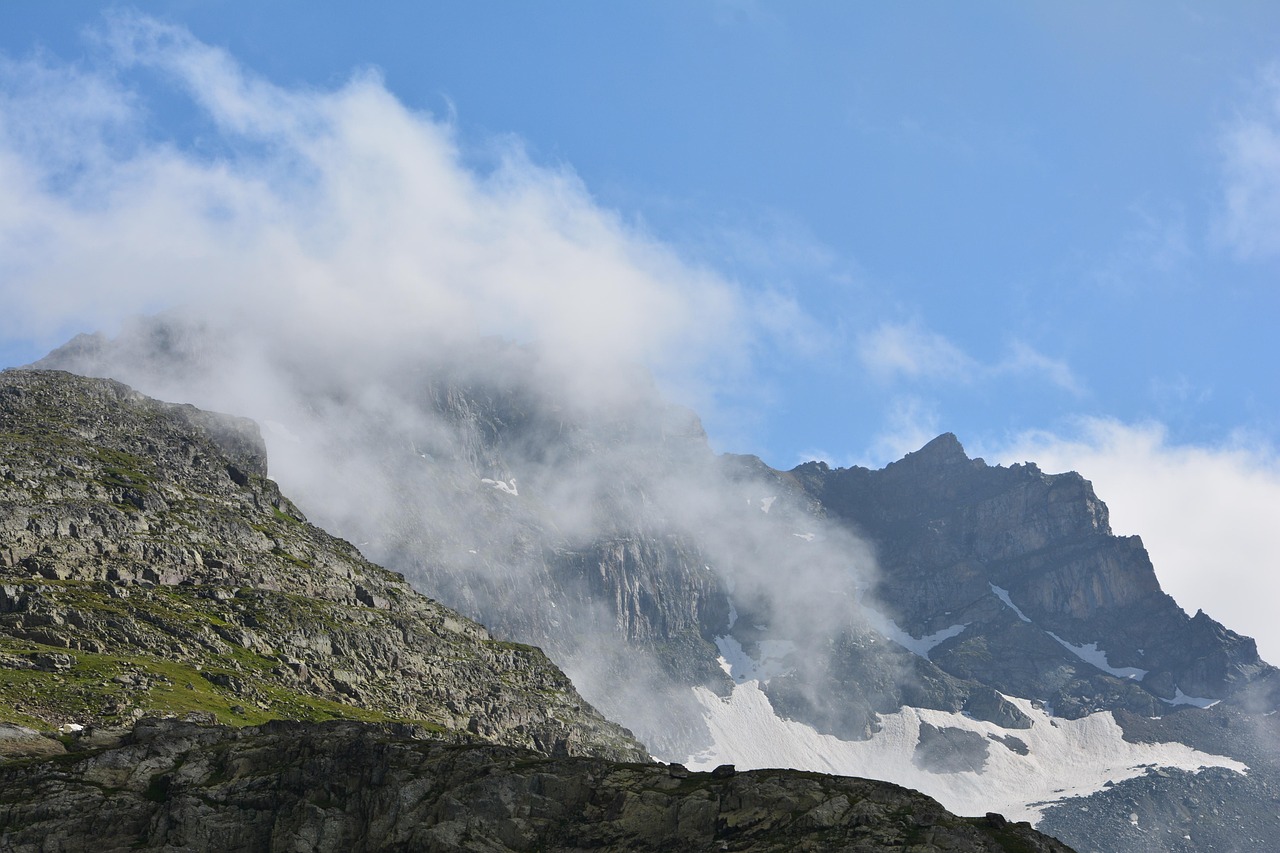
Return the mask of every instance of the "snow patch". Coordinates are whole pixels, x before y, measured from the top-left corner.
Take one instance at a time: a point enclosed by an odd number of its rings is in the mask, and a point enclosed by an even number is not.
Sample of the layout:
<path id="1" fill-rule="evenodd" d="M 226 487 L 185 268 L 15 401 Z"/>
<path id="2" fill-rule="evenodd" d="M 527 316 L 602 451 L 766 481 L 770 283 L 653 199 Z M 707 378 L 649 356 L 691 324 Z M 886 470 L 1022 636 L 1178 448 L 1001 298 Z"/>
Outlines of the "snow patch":
<path id="1" fill-rule="evenodd" d="M 898 643 L 919 656 L 928 659 L 932 649 L 944 641 L 960 634 L 968 627 L 968 623 L 957 624 L 917 639 L 904 631 L 893 620 L 888 620 L 889 631 L 883 631 L 888 638 Z"/>
<path id="2" fill-rule="evenodd" d="M 1206 698 L 1189 696 L 1183 693 L 1180 688 L 1175 687 L 1175 697 L 1172 699 L 1162 699 L 1161 701 L 1171 705 L 1193 705 L 1205 709 L 1212 707 L 1222 701 Z"/>
<path id="3" fill-rule="evenodd" d="M 808 542 L 812 542 L 816 538 L 815 534 L 808 532 L 802 533 L 792 533 L 793 536 L 800 538 Z"/>
<path id="4" fill-rule="evenodd" d="M 894 621 L 860 600 L 861 609 L 867 624 L 887 638 L 895 642 L 921 657 L 928 659 L 932 649 L 944 641 L 960 634 L 968 627 L 968 623 L 956 624 L 920 638 L 916 638 L 904 630 Z"/>
<path id="5" fill-rule="evenodd" d="M 796 649 L 793 642 L 782 640 L 766 640 L 759 643 L 760 657 L 758 661 L 747 654 L 737 639 L 731 636 L 724 636 L 714 639 L 720 653 L 719 662 L 722 669 L 736 682 L 752 681 L 767 682 L 771 678 L 788 674 L 794 669 L 783 660 Z"/>
<path id="6" fill-rule="evenodd" d="M 1145 678 L 1149 671 L 1134 667 L 1114 667 L 1110 665 L 1105 652 L 1099 649 L 1097 643 L 1092 643 L 1084 645 L 1073 645 L 1052 632 L 1045 632 L 1051 637 L 1082 660 L 1094 666 L 1099 669 L 1117 677 L 1140 681 Z"/>
<path id="7" fill-rule="evenodd" d="M 491 486 L 497 490 L 514 496 L 518 496 L 518 492 L 515 477 L 508 482 L 487 478 L 481 478 L 480 482 L 485 485 Z"/>
<path id="8" fill-rule="evenodd" d="M 768 514 L 772 506 L 777 499 L 777 496 L 771 496 L 760 499 L 760 508 L 764 513 Z"/>
<path id="9" fill-rule="evenodd" d="M 1176 768 L 1194 772 L 1212 765 L 1244 773 L 1249 767 L 1233 759 L 1204 753 L 1178 743 L 1147 744 L 1127 742 L 1110 712 L 1101 712 L 1076 720 L 1054 720 L 1027 700 L 1007 696 L 1032 722 L 1030 729 L 1012 730 L 950 712 L 907 707 L 880 717 L 881 730 L 867 741 L 847 741 L 818 732 L 808 725 L 780 718 L 755 679 L 736 684 L 727 700 L 702 687 L 692 688 L 713 737 L 713 746 L 683 761 L 691 770 L 709 770 L 722 763 L 734 763 L 739 769 L 788 768 L 881 779 L 921 790 L 960 815 L 981 815 L 994 810 L 1013 820 L 1038 820 L 1044 808 L 1061 800 L 1101 791 L 1108 780 L 1116 782 L 1140 775 L 1153 766 Z M 977 733 L 986 738 L 1014 736 L 1027 745 L 1025 757 L 992 740 L 982 772 L 932 773 L 911 763 L 922 723 L 941 728 L 955 728 Z"/>
<path id="10" fill-rule="evenodd" d="M 989 583 L 990 590 L 1007 606 L 1012 609 L 1015 613 L 1022 621 L 1029 623 L 1033 621 L 1028 617 L 1013 603 L 1007 590 Z"/>

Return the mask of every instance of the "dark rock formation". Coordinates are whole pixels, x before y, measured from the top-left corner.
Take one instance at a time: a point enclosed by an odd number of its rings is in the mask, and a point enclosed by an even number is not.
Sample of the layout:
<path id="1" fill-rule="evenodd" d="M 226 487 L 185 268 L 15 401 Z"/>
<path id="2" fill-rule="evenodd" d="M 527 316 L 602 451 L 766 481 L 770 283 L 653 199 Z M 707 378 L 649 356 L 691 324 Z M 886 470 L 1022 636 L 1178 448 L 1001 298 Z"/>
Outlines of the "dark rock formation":
<path id="1" fill-rule="evenodd" d="M 897 623 L 916 637 L 963 623 L 967 630 L 933 649 L 929 660 L 956 678 L 978 681 L 1008 694 L 1044 700 L 1059 715 L 1071 717 L 1106 708 L 1126 708 L 1151 716 L 1162 714 L 1177 691 L 1215 701 L 1245 693 L 1252 684 L 1274 678 L 1274 669 L 1259 659 L 1254 641 L 1231 632 L 1202 613 L 1189 618 L 1161 588 L 1139 537 L 1114 537 L 1105 507 L 1088 482 L 1076 473 L 1047 475 L 1033 464 L 993 467 L 967 457 L 954 435 L 946 434 L 880 471 L 857 468 L 831 470 L 821 463 L 804 464 L 792 472 L 828 515 L 861 532 L 876 544 L 881 573 L 875 597 Z M 1102 651 L 1110 668 L 1146 670 L 1144 678 L 1118 678 L 1083 659 L 1066 644 Z"/>
<path id="2" fill-rule="evenodd" d="M 1070 837 L 1080 849 L 1112 849 L 1135 853 L 1195 853 L 1199 851 L 1256 851 L 1273 850 L 1280 835 L 1280 787 L 1274 774 L 1238 774 L 1215 768 L 1193 773 L 1175 769 L 1150 767 L 1139 777 L 1118 782 L 1104 791 L 1048 809 L 1038 828 L 1061 837 Z"/>
<path id="3" fill-rule="evenodd" d="M 675 773 L 658 764 L 619 764 L 596 759 L 552 758 L 508 747 L 451 745 L 413 739 L 396 726 L 349 723 L 302 724 L 278 722 L 240 730 L 147 719 L 139 722 L 117 747 L 71 753 L 56 761 L 27 760 L 0 765 L 0 847 L 13 853 L 94 850 L 372 851 L 674 851 L 1011 851 L 1067 853 L 1066 845 L 997 816 L 959 819 L 922 794 L 885 783 L 790 771 Z"/>

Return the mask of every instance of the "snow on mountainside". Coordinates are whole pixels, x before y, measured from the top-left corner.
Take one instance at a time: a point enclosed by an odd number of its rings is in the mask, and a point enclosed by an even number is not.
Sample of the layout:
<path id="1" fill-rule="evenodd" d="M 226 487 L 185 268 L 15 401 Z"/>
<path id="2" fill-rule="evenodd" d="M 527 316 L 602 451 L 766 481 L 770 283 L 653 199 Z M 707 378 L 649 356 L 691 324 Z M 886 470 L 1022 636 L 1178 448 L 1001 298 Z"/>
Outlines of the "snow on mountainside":
<path id="1" fill-rule="evenodd" d="M 867 740 L 851 741 L 818 732 L 807 724 L 779 717 L 757 679 L 737 684 L 727 699 L 702 688 L 693 688 L 715 740 L 714 745 L 685 761 L 691 769 L 708 770 L 727 762 L 745 769 L 788 767 L 886 780 L 925 792 L 958 814 L 978 815 L 995 810 L 1014 820 L 1037 821 L 1047 805 L 1104 790 L 1110 784 L 1141 775 L 1151 768 L 1172 768 L 1193 771 L 1216 766 L 1245 774 L 1249 768 L 1241 761 L 1202 752 L 1175 741 L 1155 744 L 1129 742 L 1109 711 L 1070 720 L 1053 717 L 1029 701 L 1005 696 L 1029 719 L 1029 727 L 1015 731 L 962 714 L 906 706 L 880 717 L 880 730 Z M 931 760 L 930 751 L 945 757 L 946 770 Z"/>

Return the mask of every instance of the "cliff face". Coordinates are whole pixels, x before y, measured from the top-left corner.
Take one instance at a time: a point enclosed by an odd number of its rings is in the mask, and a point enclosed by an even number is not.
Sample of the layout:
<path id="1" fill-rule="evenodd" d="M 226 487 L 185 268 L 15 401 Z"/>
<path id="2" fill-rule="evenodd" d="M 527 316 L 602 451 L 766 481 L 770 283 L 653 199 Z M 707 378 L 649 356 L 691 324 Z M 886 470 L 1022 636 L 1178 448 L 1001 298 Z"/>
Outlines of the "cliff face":
<path id="1" fill-rule="evenodd" d="M 545 648 L 606 710 L 636 728 L 656 754 L 674 758 L 695 753 L 708 743 L 686 694 L 691 685 L 727 692 L 716 640 L 730 634 L 753 655 L 770 639 L 797 643 L 788 671 L 768 686 L 774 703 L 830 732 L 862 738 L 875 730 L 875 717 L 905 704 L 1017 720 L 991 691 L 1039 700 L 1067 717 L 1115 707 L 1155 716 L 1181 695 L 1212 702 L 1270 686 L 1275 672 L 1258 659 L 1254 644 L 1202 614 L 1189 619 L 1162 590 L 1139 539 L 1112 536 L 1105 506 L 1079 474 L 1046 475 L 1033 464 L 997 468 L 967 457 L 955 436 L 946 435 L 880 471 L 809 464 L 781 473 L 750 457 L 715 457 L 693 413 L 665 403 L 642 374 L 607 405 L 585 405 L 540 375 L 535 352 L 486 340 L 448 358 L 348 378 L 314 374 L 284 358 L 270 367 L 297 398 L 295 436 L 283 429 L 275 444 L 333 462 L 332 476 L 298 484 L 311 511 L 423 590 L 507 636 Z M 226 353 L 180 322 L 156 319 L 117 341 L 85 336 L 42 360 L 45 365 L 130 377 L 176 388 L 209 389 Z M 956 630 L 921 656 L 884 641 L 883 625 L 865 622 L 854 599 L 861 595 L 913 639 Z M 877 569 L 870 591 L 858 587 L 859 546 L 873 552 Z M 1078 653 L 1090 648 L 1108 662 L 1102 670 Z M 671 726 L 668 707 L 684 708 L 686 722 Z M 665 713 L 651 719 L 644 711 L 656 703 Z"/>
<path id="2" fill-rule="evenodd" d="M 1022 825 L 996 817 L 957 819 L 924 795 L 884 783 L 789 771 L 695 773 L 655 764 L 618 764 L 596 759 L 550 758 L 515 749 L 489 746 L 453 746 L 412 739 L 394 727 L 351 723 L 277 723 L 237 730 L 147 719 L 139 723 L 119 747 L 69 754 L 55 762 L 34 760 L 0 765 L 0 845 L 13 853 L 85 850 L 89 842 L 98 850 L 309 850 L 317 853 L 386 850 L 445 851 L 774 851 L 986 851 L 1067 852 L 1069 848 Z"/>
<path id="3" fill-rule="evenodd" d="M 354 547 L 310 525 L 267 477 L 265 451 L 252 422 L 157 402 L 114 382 L 46 372 L 8 371 L 0 374 L 0 644 L 0 715 L 36 727 L 122 725 L 144 714 L 193 712 L 240 724 L 273 718 L 320 719 L 339 717 L 409 720 L 447 737 L 524 746 L 549 753 L 642 759 L 647 753 L 628 733 L 599 716 L 537 648 L 493 639 L 483 627 L 413 591 L 403 578 L 367 562 Z"/>
<path id="4" fill-rule="evenodd" d="M 859 468 L 831 470 L 817 462 L 801 466 L 793 472 L 830 516 L 858 530 L 876 543 L 881 574 L 875 597 L 902 629 L 919 638 L 961 623 L 967 629 L 930 651 L 930 660 L 952 676 L 977 679 L 1006 693 L 1042 699 L 1068 717 L 1101 708 L 1124 707 L 1154 716 L 1179 694 L 1220 701 L 1274 677 L 1274 670 L 1259 659 L 1254 641 L 1231 632 L 1201 613 L 1189 618 L 1162 589 L 1140 539 L 1112 535 L 1106 508 L 1079 473 L 1046 475 L 1033 464 L 993 467 L 966 456 L 955 436 L 947 434 L 878 472 Z M 1099 653 L 1125 684 L 1084 660 Z"/>

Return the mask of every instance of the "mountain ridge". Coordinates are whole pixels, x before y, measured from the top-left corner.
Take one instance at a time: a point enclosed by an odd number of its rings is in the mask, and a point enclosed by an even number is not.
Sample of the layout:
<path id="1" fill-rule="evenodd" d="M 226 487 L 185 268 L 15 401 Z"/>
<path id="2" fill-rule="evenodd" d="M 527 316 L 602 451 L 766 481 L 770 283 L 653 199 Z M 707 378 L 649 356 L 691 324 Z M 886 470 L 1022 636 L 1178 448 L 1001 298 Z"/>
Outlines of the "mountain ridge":
<path id="1" fill-rule="evenodd" d="M 697 766 L 732 760 L 756 724 L 778 734 L 777 760 L 802 761 L 803 745 L 824 738 L 859 771 L 905 781 L 967 808 L 966 786 L 998 783 L 1013 798 L 1018 775 L 1033 774 L 1039 801 L 1010 800 L 1010 808 L 1056 820 L 1067 840 L 1100 825 L 1084 809 L 1086 795 L 1121 804 L 1151 764 L 1191 772 L 1216 765 L 1243 777 L 1203 783 L 1251 790 L 1248 808 L 1276 838 L 1280 828 L 1270 802 L 1280 764 L 1263 726 L 1233 744 L 1211 734 L 1239 713 L 1254 723 L 1276 706 L 1276 670 L 1257 658 L 1256 646 L 1205 616 L 1189 617 L 1163 593 L 1139 539 L 1112 536 L 1105 506 L 1080 474 L 1046 474 L 1033 464 L 994 466 L 968 458 L 956 436 L 946 434 L 881 471 L 809 463 L 783 473 L 750 456 L 714 455 L 698 429 L 667 429 L 679 419 L 649 384 L 610 389 L 609 402 L 585 403 L 542 374 L 531 349 L 490 340 L 458 356 L 388 373 L 358 371 L 359 383 L 314 369 L 295 382 L 300 352 L 266 354 L 258 368 L 272 378 L 270 408 L 235 407 L 288 427 L 267 437 L 302 463 L 288 475 L 312 514 L 359 542 L 418 586 L 514 638 L 544 647 L 589 698 L 640 735 L 656 756 Z M 153 388 L 172 387 L 200 400 L 226 391 L 209 379 L 226 354 L 170 317 L 142 322 L 142 330 L 49 356 L 45 364 L 113 375 Z M 1210 838 L 1153 799 L 1106 828 L 1118 840 L 1108 850 L 1139 849 L 1129 814 L 1164 838 L 1201 837 L 1175 850 L 1242 844 L 1226 826 Z M 375 485 L 357 501 L 305 483 L 308 467 L 341 455 L 344 480 Z M 1092 775 L 1068 791 L 1053 779 L 1071 768 L 1072 749 L 1092 750 Z M 146 329 L 175 328 L 164 340 L 191 356 L 155 358 Z M 1156 716 L 1188 721 L 1145 729 L 1132 722 Z"/>

